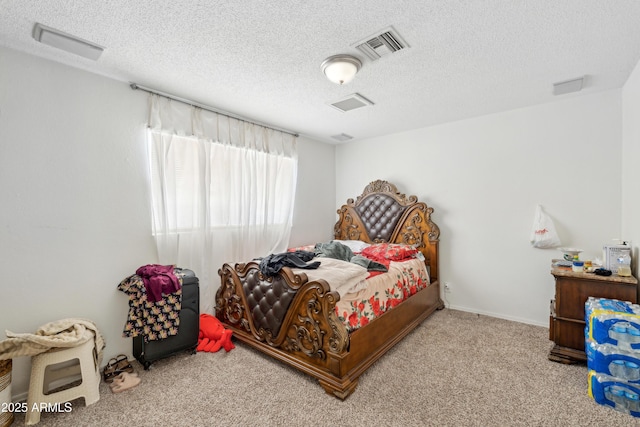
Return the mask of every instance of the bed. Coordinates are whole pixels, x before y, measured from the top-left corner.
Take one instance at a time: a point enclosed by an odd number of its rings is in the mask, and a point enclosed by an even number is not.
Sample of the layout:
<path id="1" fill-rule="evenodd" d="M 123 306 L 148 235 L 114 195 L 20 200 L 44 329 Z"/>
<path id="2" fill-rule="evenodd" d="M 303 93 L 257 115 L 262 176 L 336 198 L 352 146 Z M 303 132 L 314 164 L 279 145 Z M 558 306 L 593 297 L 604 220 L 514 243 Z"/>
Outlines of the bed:
<path id="1" fill-rule="evenodd" d="M 431 219 L 433 209 L 413 196 L 408 197 L 398 191 L 395 185 L 382 180 L 369 183 L 355 201 L 351 198 L 337 211 L 339 218 L 334 228 L 334 240 L 339 241 L 358 241 L 376 246 L 386 244 L 397 246 L 410 245 L 418 251 L 417 255 L 427 275 L 427 279 L 385 305 L 388 309 L 380 313 L 371 320 L 360 314 L 348 314 L 344 308 L 337 309 L 342 296 L 323 278 L 309 279 L 312 270 L 301 270 L 284 267 L 275 275 L 266 275 L 261 271 L 259 261 L 230 265 L 225 263 L 219 271 L 221 285 L 216 294 L 216 316 L 233 334 L 236 339 L 317 379 L 326 392 L 342 400 L 354 391 L 362 374 L 391 348 L 436 310 L 443 308 L 438 277 L 438 254 L 439 228 Z M 348 292 L 341 300 L 347 300 L 354 295 Z M 366 281 L 377 279 L 377 275 Z"/>

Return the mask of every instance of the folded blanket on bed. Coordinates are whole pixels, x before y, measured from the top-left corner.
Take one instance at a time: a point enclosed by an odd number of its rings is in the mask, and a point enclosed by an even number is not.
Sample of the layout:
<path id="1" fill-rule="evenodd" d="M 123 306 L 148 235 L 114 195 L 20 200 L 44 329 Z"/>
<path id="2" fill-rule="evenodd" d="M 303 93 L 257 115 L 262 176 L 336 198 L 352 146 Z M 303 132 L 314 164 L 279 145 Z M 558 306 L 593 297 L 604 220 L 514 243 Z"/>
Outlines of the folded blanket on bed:
<path id="1" fill-rule="evenodd" d="M 324 279 L 329 284 L 332 291 L 337 291 L 341 298 L 346 294 L 354 290 L 359 288 L 369 275 L 367 269 L 359 265 L 345 261 L 327 257 L 318 257 L 314 259 L 321 263 L 320 268 L 313 270 L 308 270 L 292 268 L 292 271 L 297 274 L 305 273 L 310 281 Z"/>
<path id="2" fill-rule="evenodd" d="M 333 241 L 325 243 L 317 243 L 315 246 L 314 251 L 318 257 L 327 257 L 345 261 L 357 264 L 365 268 L 369 271 L 376 271 L 387 272 L 388 270 L 385 265 L 360 255 L 355 255 L 349 247 L 337 241 Z"/>

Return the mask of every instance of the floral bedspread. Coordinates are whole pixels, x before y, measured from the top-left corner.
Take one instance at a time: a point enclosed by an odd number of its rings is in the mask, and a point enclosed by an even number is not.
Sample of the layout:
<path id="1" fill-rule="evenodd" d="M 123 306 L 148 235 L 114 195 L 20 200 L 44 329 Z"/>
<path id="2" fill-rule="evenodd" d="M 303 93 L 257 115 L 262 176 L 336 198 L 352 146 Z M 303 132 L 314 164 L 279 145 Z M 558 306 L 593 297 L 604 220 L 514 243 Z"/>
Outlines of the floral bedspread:
<path id="1" fill-rule="evenodd" d="M 369 323 L 369 322 L 429 285 L 430 281 L 426 266 L 422 260 L 414 258 L 400 262 L 390 261 L 389 272 L 371 277 L 367 280 L 368 286 L 360 291 L 346 295 L 339 300 L 335 308 L 337 316 L 346 326 L 349 332 Z"/>

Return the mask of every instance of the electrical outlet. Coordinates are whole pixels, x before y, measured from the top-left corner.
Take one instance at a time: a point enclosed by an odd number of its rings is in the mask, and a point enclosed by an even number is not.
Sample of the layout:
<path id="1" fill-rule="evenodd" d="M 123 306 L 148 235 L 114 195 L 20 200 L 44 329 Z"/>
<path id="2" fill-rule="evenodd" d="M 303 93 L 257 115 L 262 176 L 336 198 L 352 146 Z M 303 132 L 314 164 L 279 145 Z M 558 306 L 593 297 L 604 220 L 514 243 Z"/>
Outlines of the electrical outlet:
<path id="1" fill-rule="evenodd" d="M 451 292 L 451 284 L 449 282 L 445 282 L 444 285 L 444 291 L 447 292 Z"/>

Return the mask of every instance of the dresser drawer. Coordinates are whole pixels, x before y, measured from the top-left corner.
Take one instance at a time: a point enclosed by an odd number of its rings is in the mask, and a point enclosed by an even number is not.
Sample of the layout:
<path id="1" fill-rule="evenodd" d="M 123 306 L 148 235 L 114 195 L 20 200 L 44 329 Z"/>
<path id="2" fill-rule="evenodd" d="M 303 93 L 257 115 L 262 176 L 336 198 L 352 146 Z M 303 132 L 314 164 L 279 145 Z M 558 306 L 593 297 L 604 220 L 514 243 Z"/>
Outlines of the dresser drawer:
<path id="1" fill-rule="evenodd" d="M 583 308 L 589 296 L 603 298 L 617 299 L 625 301 L 636 302 L 636 294 L 637 290 L 636 286 L 623 283 L 607 282 L 599 280 L 579 279 L 563 277 L 556 277 L 556 316 L 564 318 L 580 320 L 584 321 L 585 313 Z"/>
<path id="2" fill-rule="evenodd" d="M 584 330 L 586 325 L 585 322 L 580 322 L 558 318 L 552 318 L 550 330 L 550 339 L 555 342 L 556 345 L 584 351 L 585 347 Z"/>

